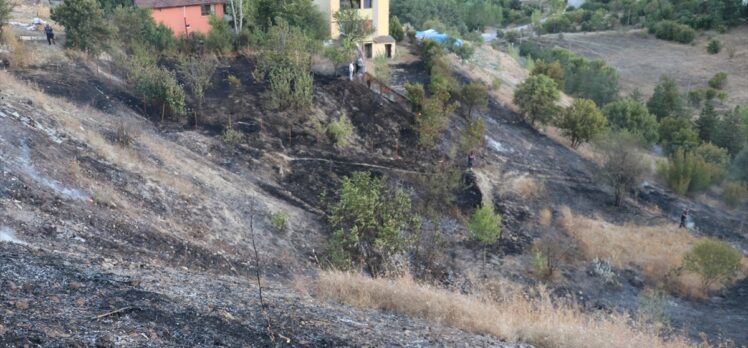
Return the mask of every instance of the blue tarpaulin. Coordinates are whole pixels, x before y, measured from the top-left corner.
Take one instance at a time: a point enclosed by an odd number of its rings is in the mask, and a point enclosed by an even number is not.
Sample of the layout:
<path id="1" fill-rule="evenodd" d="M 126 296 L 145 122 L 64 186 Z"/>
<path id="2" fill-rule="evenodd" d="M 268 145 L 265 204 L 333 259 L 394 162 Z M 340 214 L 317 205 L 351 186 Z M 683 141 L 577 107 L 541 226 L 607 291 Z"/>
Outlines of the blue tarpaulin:
<path id="1" fill-rule="evenodd" d="M 446 43 L 450 39 L 449 35 L 441 33 L 433 29 L 428 29 L 430 30 L 420 31 L 416 32 L 416 38 L 419 40 L 424 40 L 426 39 L 435 41 L 442 44 Z M 455 39 L 454 45 L 459 46 L 463 45 L 461 39 Z"/>

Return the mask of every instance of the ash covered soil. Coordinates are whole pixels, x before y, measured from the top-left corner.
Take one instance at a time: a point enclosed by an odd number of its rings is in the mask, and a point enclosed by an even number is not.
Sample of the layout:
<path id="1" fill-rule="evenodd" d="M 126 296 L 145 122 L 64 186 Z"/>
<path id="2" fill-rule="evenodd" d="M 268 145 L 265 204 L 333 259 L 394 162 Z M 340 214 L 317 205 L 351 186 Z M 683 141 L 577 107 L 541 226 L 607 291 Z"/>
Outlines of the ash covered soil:
<path id="1" fill-rule="evenodd" d="M 0 76 L 0 228 L 0 287 L 0 344 L 52 346 L 124 345 L 129 346 L 262 346 L 277 343 L 295 346 L 516 346 L 487 336 L 476 335 L 386 312 L 362 310 L 320 301 L 307 294 L 311 285 L 295 278 L 297 274 L 313 275 L 327 234 L 320 194 L 334 192 L 341 177 L 362 169 L 386 176 L 405 186 L 412 185 L 414 175 L 431 172 L 445 157 L 447 144 L 455 139 L 464 121 L 457 116 L 441 147 L 431 152 L 418 147 L 413 114 L 401 105 L 387 101 L 363 85 L 320 75 L 315 80 L 314 105 L 308 112 L 280 111 L 270 108 L 263 85 L 251 80 L 252 61 L 239 59 L 218 69 L 196 128 L 193 121 L 160 123 L 157 110 L 145 110 L 110 69 L 75 61 L 13 72 L 18 79 L 29 81 L 40 90 L 28 87 L 7 73 Z M 513 112 L 494 102 L 482 116 L 487 124 L 486 150 L 479 155 L 478 196 L 461 200 L 460 211 L 444 219 L 443 224 L 457 225 L 482 196 L 491 197 L 506 220 L 501 245 L 488 251 L 491 274 L 533 284 L 525 269 L 504 264 L 505 255 L 523 255 L 540 232 L 533 226 L 538 209 L 566 205 L 579 215 L 599 215 L 610 221 L 649 224 L 671 222 L 685 204 L 691 206 L 700 234 L 719 237 L 747 249 L 738 216 L 675 197 L 656 185 L 642 187 L 638 201 L 628 201 L 623 209 L 612 209 L 612 194 L 596 179 L 597 166 L 520 122 Z M 747 345 L 748 282 L 743 281 L 704 303 L 673 298 L 668 307 L 675 325 L 695 337 L 702 331 Z M 620 270 L 625 286 L 612 289 L 583 270 L 568 270 L 569 281 L 553 290 L 559 294 L 580 295 L 581 304 L 590 310 L 636 311 L 643 285 L 637 270 Z M 465 232 L 455 227 L 449 237 L 450 250 L 436 279 L 450 289 L 471 292 L 470 282 L 461 276 L 480 266 L 480 246 L 467 240 Z M 326 122 L 344 112 L 350 117 L 357 132 L 349 149 L 338 151 L 327 137 L 316 134 L 310 119 Z M 498 191 L 503 182 L 525 174 L 544 180 L 545 194 L 537 199 Z M 250 237 L 254 236 L 260 256 L 266 309 L 260 303 Z M 222 143 L 220 136 L 229 119 L 244 134 L 244 141 L 234 146 Z M 280 232 L 271 225 L 271 213 L 281 211 L 288 215 L 288 227 Z M 229 74 L 241 78 L 242 86 L 233 90 L 226 81 Z M 132 140 L 126 147 L 117 144 L 123 132 Z M 644 205 L 657 205 L 663 214 L 650 213 Z"/>

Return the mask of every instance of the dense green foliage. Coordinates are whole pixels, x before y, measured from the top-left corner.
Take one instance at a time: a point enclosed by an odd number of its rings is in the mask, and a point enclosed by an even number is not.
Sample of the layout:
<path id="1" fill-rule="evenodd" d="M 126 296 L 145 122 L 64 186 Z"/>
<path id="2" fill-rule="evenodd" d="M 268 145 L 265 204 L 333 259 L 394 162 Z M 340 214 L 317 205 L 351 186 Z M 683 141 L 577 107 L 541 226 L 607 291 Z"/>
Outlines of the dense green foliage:
<path id="1" fill-rule="evenodd" d="M 711 40 L 710 40 L 707 46 L 707 52 L 711 54 L 717 54 L 721 51 L 722 47 L 722 43 L 718 40 L 717 39 L 713 39 Z"/>
<path id="2" fill-rule="evenodd" d="M 735 157 L 731 166 L 730 171 L 730 175 L 733 179 L 742 181 L 748 184 L 748 146 L 745 146 Z"/>
<path id="3" fill-rule="evenodd" d="M 343 179 L 337 195 L 338 200 L 327 209 L 327 217 L 332 233 L 328 247 L 327 258 L 331 265 L 338 268 L 347 269 L 355 267 L 366 268 L 373 276 L 382 274 L 391 256 L 405 250 L 411 241 L 411 234 L 419 228 L 420 222 L 411 212 L 412 208 L 409 196 L 403 189 L 390 187 L 384 179 L 371 176 L 368 172 L 356 172 L 351 176 Z"/>
<path id="4" fill-rule="evenodd" d="M 693 247 L 688 253 L 684 255 L 683 262 L 684 268 L 688 271 L 698 274 L 701 278 L 702 286 L 702 290 L 707 291 L 713 285 L 728 285 L 734 278 L 739 270 L 742 257 L 741 253 L 724 242 L 710 239 L 701 242 Z"/>
<path id="5" fill-rule="evenodd" d="M 684 112 L 684 107 L 682 98 L 677 83 L 672 78 L 663 75 L 656 86 L 653 94 L 647 102 L 647 106 L 650 112 L 656 116 L 658 120 L 662 119 L 669 116 L 681 116 Z"/>
<path id="6" fill-rule="evenodd" d="M 257 25 L 261 29 L 266 32 L 274 25 L 280 25 L 279 21 L 283 21 L 289 26 L 294 27 L 303 32 L 312 39 L 321 40 L 325 39 L 329 37 L 329 26 L 324 16 L 315 3 L 311 0 L 286 0 L 282 1 L 274 0 L 259 0 L 255 1 L 247 1 L 252 8 L 245 11 L 253 16 L 244 22 L 248 25 Z"/>
<path id="7" fill-rule="evenodd" d="M 54 10 L 53 19 L 65 27 L 66 38 L 65 43 L 66 47 L 77 49 L 93 54 L 99 53 L 107 43 L 111 34 L 111 27 L 105 20 L 103 12 L 95 0 L 68 0 Z"/>
<path id="8" fill-rule="evenodd" d="M 291 107 L 302 108 L 310 106 L 312 102 L 312 89 L 313 79 L 311 73 L 311 54 L 319 46 L 300 29 L 292 26 L 283 20 L 278 20 L 277 24 L 269 28 L 268 32 L 261 40 L 258 64 L 253 74 L 257 80 L 267 79 L 270 83 L 270 94 L 273 105 L 278 108 L 287 108 Z"/>
<path id="9" fill-rule="evenodd" d="M 404 39 L 405 35 L 405 31 L 397 16 L 393 16 L 390 21 L 390 35 L 398 42 L 402 41 Z"/>
<path id="10" fill-rule="evenodd" d="M 607 104 L 602 110 L 605 115 L 612 130 L 617 131 L 626 131 L 641 138 L 646 144 L 653 144 L 659 139 L 658 124 L 656 119 L 641 102 L 628 98 Z"/>
<path id="11" fill-rule="evenodd" d="M 681 148 L 688 150 L 695 148 L 699 143 L 698 133 L 695 129 L 691 121 L 686 118 L 670 116 L 661 120 L 659 130 L 660 141 L 667 153 L 673 153 L 676 149 Z"/>
<path id="12" fill-rule="evenodd" d="M 422 109 L 424 100 L 426 99 L 425 90 L 423 84 L 419 83 L 411 84 L 407 82 L 404 86 L 406 94 L 411 104 L 411 111 L 415 113 L 419 113 Z"/>
<path id="13" fill-rule="evenodd" d="M 226 55 L 233 50 L 233 30 L 228 22 L 217 18 L 216 16 L 212 15 L 209 20 L 211 27 L 211 29 L 208 34 L 205 44 L 207 49 L 220 56 Z"/>
<path id="14" fill-rule="evenodd" d="M 565 49 L 559 48 L 548 50 L 531 41 L 527 41 L 520 46 L 520 54 L 530 56 L 539 61 L 552 64 L 558 62 L 563 69 L 563 84 L 558 86 L 566 93 L 574 96 L 593 100 L 600 107 L 618 98 L 619 86 L 619 76 L 616 70 L 601 60 L 590 60 L 575 54 Z M 550 77 L 557 79 L 558 75 Z"/>
<path id="15" fill-rule="evenodd" d="M 670 20 L 687 25 L 695 29 L 718 29 L 737 24 L 741 14 L 741 0 L 677 0 L 623 1 L 589 0 L 581 7 L 591 9 L 602 9 L 620 11 L 620 19 L 622 24 L 632 25 L 637 24 L 653 24 L 663 20 Z"/>
<path id="16" fill-rule="evenodd" d="M 413 25 L 419 29 L 429 29 L 423 24 L 430 20 L 436 20 L 461 32 L 480 30 L 487 26 L 496 26 L 502 23 L 504 12 L 502 8 L 502 1 L 498 0 L 391 0 L 391 13 L 405 22 Z"/>
<path id="17" fill-rule="evenodd" d="M 529 77 L 517 87 L 514 94 L 513 101 L 519 108 L 521 114 L 525 120 L 534 126 L 536 123 L 547 124 L 552 121 L 558 109 L 555 104 L 560 98 L 560 94 L 554 81 L 550 78 L 544 75 L 537 75 Z"/>
<path id="18" fill-rule="evenodd" d="M 728 182 L 723 186 L 722 193 L 722 200 L 728 207 L 732 208 L 736 207 L 748 198 L 748 187 L 745 183 L 739 182 Z"/>
<path id="19" fill-rule="evenodd" d="M 660 163 L 658 170 L 660 175 L 666 182 L 672 190 L 681 195 L 698 193 L 706 189 L 722 177 L 725 169 L 718 164 L 710 162 L 706 159 L 698 151 L 686 151 L 682 148 L 678 148 L 667 162 Z"/>
<path id="20" fill-rule="evenodd" d="M 682 43 L 689 43 L 694 40 L 696 33 L 690 26 L 682 24 L 669 20 L 664 20 L 654 24 L 650 27 L 650 31 L 654 33 L 657 38 L 665 40 L 674 41 Z"/>
<path id="21" fill-rule="evenodd" d="M 483 110 L 488 106 L 488 94 L 487 89 L 483 83 L 477 82 L 472 82 L 463 86 L 460 94 L 462 102 L 467 108 L 467 119 L 471 119 L 473 109 Z"/>
<path id="22" fill-rule="evenodd" d="M 564 85 L 564 70 L 559 62 L 555 61 L 551 63 L 547 63 L 544 61 L 540 60 L 535 63 L 533 68 L 530 73 L 532 75 L 536 75 L 541 74 L 549 77 L 555 81 L 559 87 Z"/>
<path id="23" fill-rule="evenodd" d="M 157 25 L 150 13 L 150 10 L 136 7 L 118 7 L 111 11 L 110 20 L 114 29 L 114 35 L 119 43 L 126 49 L 127 53 L 132 53 L 134 45 L 144 46 L 150 51 L 161 55 L 173 51 L 176 47 L 176 43 L 172 31 L 164 25 Z"/>
<path id="24" fill-rule="evenodd" d="M 727 82 L 728 75 L 724 72 L 721 72 L 714 75 L 713 78 L 708 81 L 710 87 L 716 89 L 722 89 L 726 86 Z"/>
<path id="25" fill-rule="evenodd" d="M 577 148 L 583 143 L 591 140 L 605 132 L 607 124 L 607 120 L 597 107 L 593 101 L 587 99 L 577 98 L 569 108 L 564 109 L 558 122 L 558 126 L 562 131 L 564 135 L 570 139 L 572 148 Z"/>
<path id="26" fill-rule="evenodd" d="M 339 149 L 343 149 L 347 148 L 350 144 L 350 140 L 354 133 L 354 127 L 348 116 L 344 113 L 339 116 L 338 120 L 334 120 L 329 123 L 327 128 L 327 132 L 334 142 L 336 147 Z"/>

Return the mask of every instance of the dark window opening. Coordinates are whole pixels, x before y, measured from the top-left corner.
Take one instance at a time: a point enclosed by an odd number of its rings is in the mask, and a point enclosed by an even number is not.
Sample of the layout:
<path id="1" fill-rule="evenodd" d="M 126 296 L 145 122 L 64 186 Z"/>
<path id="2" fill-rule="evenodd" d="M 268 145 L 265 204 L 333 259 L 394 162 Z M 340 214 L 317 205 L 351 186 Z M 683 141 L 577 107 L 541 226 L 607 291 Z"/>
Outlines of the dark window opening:
<path id="1" fill-rule="evenodd" d="M 340 0 L 340 8 L 343 9 L 360 9 L 361 7 L 361 0 Z"/>
<path id="2" fill-rule="evenodd" d="M 369 9 L 373 7 L 372 6 L 373 0 L 364 0 L 363 4 L 363 8 L 365 9 Z"/>
<path id="3" fill-rule="evenodd" d="M 388 58 L 392 58 L 392 45 L 390 44 L 386 44 L 385 47 L 385 56 Z"/>
<path id="4" fill-rule="evenodd" d="M 373 45 L 370 43 L 366 43 L 364 46 L 365 56 L 368 60 L 369 59 L 373 58 Z"/>
<path id="5" fill-rule="evenodd" d="M 211 14 L 212 12 L 212 5 L 208 4 L 203 4 L 205 5 L 201 5 L 201 15 L 203 16 L 207 16 Z"/>

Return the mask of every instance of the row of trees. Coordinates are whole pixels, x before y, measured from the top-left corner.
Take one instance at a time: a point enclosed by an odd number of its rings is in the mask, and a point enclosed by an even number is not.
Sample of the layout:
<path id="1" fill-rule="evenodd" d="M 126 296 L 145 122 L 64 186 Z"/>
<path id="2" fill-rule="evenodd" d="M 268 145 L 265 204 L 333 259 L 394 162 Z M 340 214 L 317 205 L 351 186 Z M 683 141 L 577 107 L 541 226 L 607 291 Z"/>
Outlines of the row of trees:
<path id="1" fill-rule="evenodd" d="M 611 183 L 616 190 L 616 201 L 620 204 L 621 196 L 641 174 L 625 177 L 624 170 L 644 167 L 635 163 L 641 159 L 619 153 L 634 146 L 650 146 L 656 143 L 661 145 L 669 159 L 659 165 L 658 172 L 673 190 L 681 194 L 691 194 L 703 191 L 726 178 L 748 184 L 745 173 L 748 154 L 748 109 L 740 107 L 721 115 L 716 112 L 712 100 L 704 100 L 693 97 L 692 106 L 704 105 L 695 121 L 691 121 L 690 110 L 685 101 L 686 96 L 680 92 L 675 81 L 667 77 L 662 77 L 649 100 L 645 104 L 638 93 L 626 98 L 609 102 L 600 109 L 590 100 L 578 97 L 571 106 L 566 108 L 558 108 L 559 93 L 557 81 L 565 77 L 560 62 L 538 64 L 530 76 L 515 91 L 514 101 L 524 118 L 533 126 L 550 124 L 557 125 L 571 141 L 571 146 L 576 148 L 583 143 L 608 135 L 615 146 L 600 146 L 610 150 L 606 173 L 618 173 L 611 176 Z M 727 80 L 726 74 L 720 73 L 710 80 L 710 86 L 724 88 Z M 619 167 L 619 163 L 625 163 L 625 167 Z M 621 147 L 621 143 L 627 143 L 626 147 Z M 736 186 L 729 182 L 725 185 Z"/>

